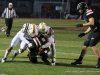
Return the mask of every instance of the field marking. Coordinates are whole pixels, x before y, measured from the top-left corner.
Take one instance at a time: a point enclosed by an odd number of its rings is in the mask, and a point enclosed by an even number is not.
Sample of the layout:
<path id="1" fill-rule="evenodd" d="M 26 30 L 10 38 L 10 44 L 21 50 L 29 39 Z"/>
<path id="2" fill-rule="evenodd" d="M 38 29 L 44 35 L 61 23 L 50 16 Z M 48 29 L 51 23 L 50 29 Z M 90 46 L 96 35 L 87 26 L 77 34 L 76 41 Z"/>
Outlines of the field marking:
<path id="1" fill-rule="evenodd" d="M 82 41 L 63 41 L 55 40 L 58 42 L 84 42 Z"/>
<path id="2" fill-rule="evenodd" d="M 13 18 L 19 20 L 19 19 L 24 20 L 35 20 L 33 21 L 38 20 L 54 20 L 52 21 L 56 20 L 59 21 L 57 20 L 68 21 L 85 21 L 83 20 L 78 20 L 72 19 L 74 20 L 66 19 L 51 19 L 47 18 L 49 19 L 39 18 Z"/>
<path id="3" fill-rule="evenodd" d="M 80 55 L 80 54 L 71 53 L 67 53 L 59 52 L 55 52 L 58 53 L 65 54 L 69 54 Z M 95 55 L 91 55 L 87 54 L 85 55 L 92 56 L 97 56 Z"/>
<path id="4" fill-rule="evenodd" d="M 55 52 L 57 53 L 66 54 L 70 54 L 79 55 L 81 54 L 71 53 L 67 53 L 59 52 Z M 95 55 L 91 55 L 87 54 L 85 55 L 92 56 L 97 56 Z M 1 51 L 7 51 L 5 50 L 0 50 Z M 27 52 L 29 51 L 25 51 L 23 52 Z M 16 51 L 14 50 L 13 50 L 11 51 Z"/>
<path id="5" fill-rule="evenodd" d="M 63 41 L 55 40 L 58 42 L 84 42 L 82 41 Z M 0 38 L 1 39 L 8 39 L 6 38 Z M 7 38 L 10 39 L 12 38 Z"/>
<path id="6" fill-rule="evenodd" d="M 56 45 L 59 46 L 70 47 L 80 47 L 78 46 L 72 46 L 60 45 Z"/>

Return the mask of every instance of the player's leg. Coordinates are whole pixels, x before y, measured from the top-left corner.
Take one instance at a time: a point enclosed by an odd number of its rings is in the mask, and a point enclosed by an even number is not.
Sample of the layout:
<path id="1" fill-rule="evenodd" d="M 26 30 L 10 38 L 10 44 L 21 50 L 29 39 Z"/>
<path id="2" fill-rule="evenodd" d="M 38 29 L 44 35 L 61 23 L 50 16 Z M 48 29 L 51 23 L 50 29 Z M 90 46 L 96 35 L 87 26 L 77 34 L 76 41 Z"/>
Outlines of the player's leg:
<path id="1" fill-rule="evenodd" d="M 9 19 L 5 19 L 6 26 L 7 26 L 6 34 L 9 38 Z"/>
<path id="2" fill-rule="evenodd" d="M 55 65 L 56 63 L 56 52 L 55 43 L 53 43 L 51 44 L 52 54 L 52 61 L 51 65 Z"/>
<path id="3" fill-rule="evenodd" d="M 1 62 L 4 63 L 6 61 L 7 57 L 13 48 L 10 46 L 9 46 L 6 51 L 4 57 Z"/>
<path id="4" fill-rule="evenodd" d="M 55 37 L 56 36 L 52 35 L 52 41 L 51 45 L 52 53 L 52 61 L 51 65 L 55 65 L 56 61 L 56 54 L 55 41 Z"/>
<path id="5" fill-rule="evenodd" d="M 97 57 L 98 58 L 100 58 L 100 54 L 99 49 L 95 46 L 93 46 L 91 47 L 93 51 Z"/>
<path id="6" fill-rule="evenodd" d="M 91 39 L 90 46 L 97 57 L 98 58 L 98 62 L 96 66 L 96 68 L 100 67 L 100 54 L 99 50 L 95 45 L 99 42 L 100 38 L 100 33 L 99 32 L 95 32 L 92 38 Z"/>
<path id="7" fill-rule="evenodd" d="M 8 32 L 9 30 L 9 34 L 10 36 L 10 32 L 12 27 L 13 19 L 10 19 L 9 25 L 9 29 Z"/>
<path id="8" fill-rule="evenodd" d="M 17 51 L 15 51 L 12 57 L 12 60 L 19 54 L 23 53 L 26 49 L 27 47 L 27 45 L 23 40 L 20 44 L 20 49 Z"/>
<path id="9" fill-rule="evenodd" d="M 39 52 L 39 55 L 41 56 L 42 62 L 43 60 L 46 64 L 50 64 L 50 62 L 46 59 L 48 58 L 48 54 L 47 54 L 50 50 L 50 48 L 48 47 L 46 48 L 44 48 L 43 51 Z"/>
<path id="10" fill-rule="evenodd" d="M 82 64 L 83 57 L 84 57 L 88 50 L 88 47 L 84 45 L 80 55 L 79 57 L 75 62 L 71 63 L 72 65 L 81 64 Z"/>
<path id="11" fill-rule="evenodd" d="M 79 57 L 75 62 L 71 63 L 72 65 L 81 64 L 82 64 L 83 57 L 84 57 L 88 50 L 89 42 L 90 44 L 91 38 L 93 33 L 90 33 L 90 34 L 84 43 L 84 44 L 83 48 Z"/>
<path id="12" fill-rule="evenodd" d="M 96 66 L 94 67 L 99 68 L 100 66 L 100 54 L 99 49 L 95 46 L 93 46 L 91 47 L 93 51 L 97 57 L 98 58 L 98 62 Z"/>
<path id="13" fill-rule="evenodd" d="M 6 51 L 4 57 L 1 62 L 4 63 L 6 61 L 7 57 L 13 48 L 14 47 L 18 44 L 20 40 L 18 36 L 19 35 L 16 35 L 11 42 L 10 46 L 6 49 Z"/>
<path id="14" fill-rule="evenodd" d="M 44 61 L 45 63 L 49 63 L 50 62 L 46 59 L 48 58 L 47 53 L 43 52 L 39 54 L 41 55 L 39 56 L 43 56 L 41 57 L 42 61 Z"/>

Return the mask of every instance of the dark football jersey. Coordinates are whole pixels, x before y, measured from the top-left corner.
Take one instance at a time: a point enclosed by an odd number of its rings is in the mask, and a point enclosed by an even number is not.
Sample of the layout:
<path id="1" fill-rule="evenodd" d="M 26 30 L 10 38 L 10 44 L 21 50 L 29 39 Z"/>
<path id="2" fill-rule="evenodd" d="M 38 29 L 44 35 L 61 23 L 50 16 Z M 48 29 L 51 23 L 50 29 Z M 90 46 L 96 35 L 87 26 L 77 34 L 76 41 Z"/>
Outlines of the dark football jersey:
<path id="1" fill-rule="evenodd" d="M 44 37 L 44 36 L 40 34 L 39 36 L 32 38 L 28 37 L 27 39 L 31 44 L 32 42 L 33 47 L 36 48 L 41 46 L 42 45 L 46 44 L 48 41 L 47 37 Z"/>
<path id="2" fill-rule="evenodd" d="M 87 9 L 83 15 L 84 20 L 88 23 L 90 18 L 94 18 L 94 25 L 90 25 L 91 30 L 94 31 L 96 28 L 98 32 L 99 30 L 100 32 L 100 25 L 99 21 L 96 16 L 94 12 L 90 9 Z"/>
<path id="3" fill-rule="evenodd" d="M 47 43 L 48 41 L 47 37 L 42 36 L 44 35 L 39 35 L 41 36 L 38 36 L 38 38 L 40 41 L 41 45 L 43 45 Z"/>

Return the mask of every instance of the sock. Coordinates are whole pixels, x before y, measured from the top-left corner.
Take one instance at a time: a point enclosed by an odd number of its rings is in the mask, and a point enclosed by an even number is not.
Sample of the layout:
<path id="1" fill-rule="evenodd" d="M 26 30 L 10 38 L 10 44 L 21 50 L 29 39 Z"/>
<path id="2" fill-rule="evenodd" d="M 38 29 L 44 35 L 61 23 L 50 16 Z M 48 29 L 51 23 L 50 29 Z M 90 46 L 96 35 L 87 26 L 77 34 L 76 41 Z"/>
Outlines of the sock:
<path id="1" fill-rule="evenodd" d="M 20 50 L 20 48 L 18 53 L 20 54 L 21 53 Z"/>
<path id="2" fill-rule="evenodd" d="M 56 62 L 56 58 L 54 56 L 52 59 L 52 62 Z"/>
<path id="3" fill-rule="evenodd" d="M 83 57 L 80 56 L 78 60 L 81 61 L 83 60 Z"/>
<path id="4" fill-rule="evenodd" d="M 100 61 L 100 58 L 98 58 L 98 61 Z"/>
<path id="5" fill-rule="evenodd" d="M 3 57 L 7 58 L 7 57 L 11 51 L 7 51 L 6 49 L 5 56 Z"/>

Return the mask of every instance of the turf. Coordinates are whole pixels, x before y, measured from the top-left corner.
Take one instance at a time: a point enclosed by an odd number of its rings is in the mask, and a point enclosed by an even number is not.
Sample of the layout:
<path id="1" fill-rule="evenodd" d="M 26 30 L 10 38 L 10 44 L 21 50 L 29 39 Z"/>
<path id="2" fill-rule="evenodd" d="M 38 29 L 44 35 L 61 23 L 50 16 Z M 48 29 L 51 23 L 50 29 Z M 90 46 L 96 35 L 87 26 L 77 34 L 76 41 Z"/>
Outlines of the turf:
<path id="1" fill-rule="evenodd" d="M 80 33 L 85 32 L 83 31 L 76 31 L 58 30 L 53 30 L 55 31 L 56 47 L 56 66 L 47 65 L 42 62 L 40 58 L 38 58 L 38 61 L 40 61 L 36 64 L 31 63 L 28 58 L 27 55 L 28 54 L 27 50 L 23 53 L 18 55 L 12 62 L 11 57 L 12 56 L 14 51 L 19 49 L 20 45 L 18 44 L 12 51 L 8 57 L 6 63 L 0 63 L 0 75 L 4 74 L 5 75 L 74 75 L 99 75 L 100 73 L 100 68 L 94 68 L 97 63 L 97 59 L 95 55 L 91 49 L 90 47 L 88 51 L 88 52 L 84 58 L 83 60 L 83 64 L 81 65 L 73 66 L 72 67 L 71 62 L 73 62 L 79 57 L 84 41 L 85 41 L 88 34 L 85 36 L 81 38 L 79 38 L 76 36 Z M 13 26 L 11 31 L 11 35 L 10 37 L 6 37 L 5 32 L 0 33 L 0 60 L 2 59 L 5 53 L 6 48 L 8 47 L 12 39 L 21 28 L 24 23 L 32 23 L 39 24 L 41 22 L 45 22 L 51 27 L 75 27 L 76 24 L 80 23 L 84 23 L 84 21 L 80 21 L 64 20 L 48 20 L 40 19 L 42 20 L 36 19 L 14 19 Z M 5 26 L 5 22 L 3 21 L 4 22 L 0 22 L 0 28 L 4 26 Z M 100 43 L 98 43 L 97 46 L 100 50 Z M 51 63 L 51 58 L 49 58 L 48 59 Z"/>

